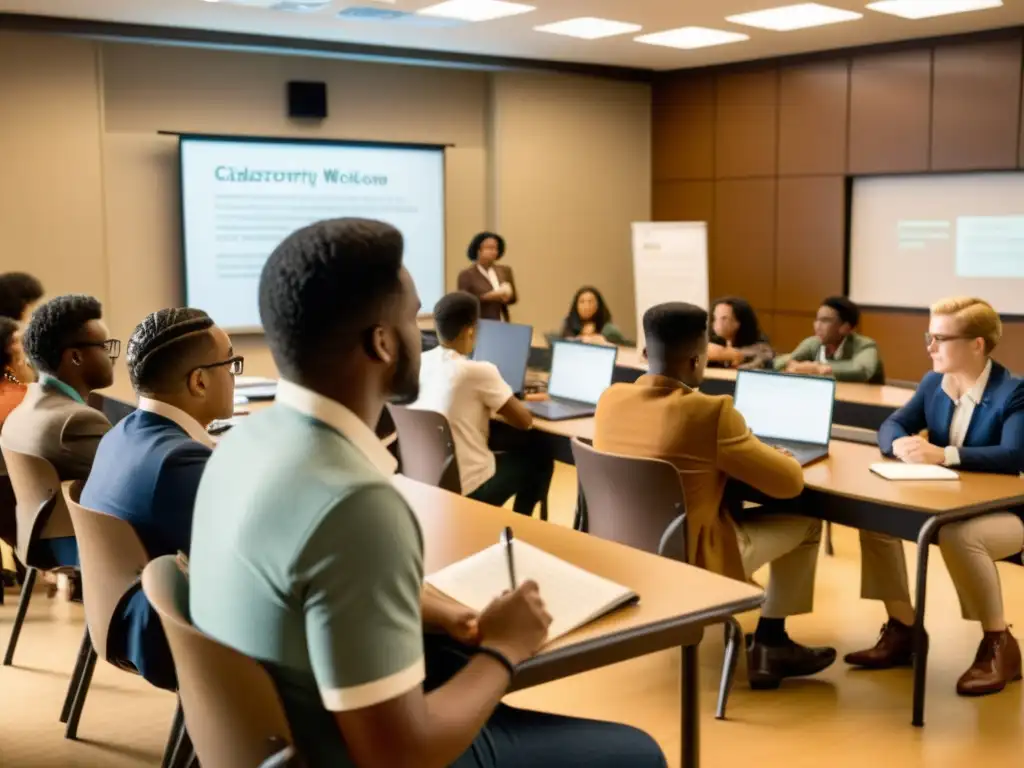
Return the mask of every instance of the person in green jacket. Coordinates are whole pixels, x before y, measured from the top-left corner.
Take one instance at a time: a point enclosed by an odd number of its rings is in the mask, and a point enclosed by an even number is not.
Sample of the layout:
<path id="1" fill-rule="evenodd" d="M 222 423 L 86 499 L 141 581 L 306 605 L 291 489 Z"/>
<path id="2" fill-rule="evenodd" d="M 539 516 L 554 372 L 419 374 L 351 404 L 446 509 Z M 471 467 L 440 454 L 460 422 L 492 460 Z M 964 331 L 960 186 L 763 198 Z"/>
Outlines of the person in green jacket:
<path id="1" fill-rule="evenodd" d="M 583 286 L 576 292 L 560 333 L 561 338 L 588 343 L 627 346 L 628 342 L 620 330 L 611 322 L 612 316 L 602 295 L 595 287 Z"/>
<path id="2" fill-rule="evenodd" d="M 834 377 L 837 381 L 884 384 L 884 372 L 876 342 L 872 339 L 855 332 L 860 318 L 860 311 L 856 304 L 843 296 L 825 298 L 819 308 L 814 323 L 815 335 L 803 340 L 791 354 L 775 357 L 774 370 Z"/>

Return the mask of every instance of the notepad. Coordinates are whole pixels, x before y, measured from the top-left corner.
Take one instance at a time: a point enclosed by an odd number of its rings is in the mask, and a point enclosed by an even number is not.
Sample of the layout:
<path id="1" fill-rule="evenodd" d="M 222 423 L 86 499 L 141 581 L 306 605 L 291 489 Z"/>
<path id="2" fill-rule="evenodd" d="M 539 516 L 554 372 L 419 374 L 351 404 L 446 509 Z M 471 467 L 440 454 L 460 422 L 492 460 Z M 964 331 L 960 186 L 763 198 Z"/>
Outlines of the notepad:
<path id="1" fill-rule="evenodd" d="M 925 464 L 909 464 L 896 461 L 874 463 L 869 467 L 872 472 L 888 480 L 911 480 L 924 481 L 941 480 L 946 481 L 959 479 L 958 473 L 945 467 Z"/>
<path id="2" fill-rule="evenodd" d="M 517 580 L 537 582 L 541 596 L 552 619 L 548 634 L 548 643 L 618 608 L 640 599 L 630 589 L 584 570 L 516 538 L 512 543 Z M 498 543 L 427 577 L 427 583 L 454 600 L 476 611 L 481 611 L 510 587 L 508 568 L 503 544 Z"/>

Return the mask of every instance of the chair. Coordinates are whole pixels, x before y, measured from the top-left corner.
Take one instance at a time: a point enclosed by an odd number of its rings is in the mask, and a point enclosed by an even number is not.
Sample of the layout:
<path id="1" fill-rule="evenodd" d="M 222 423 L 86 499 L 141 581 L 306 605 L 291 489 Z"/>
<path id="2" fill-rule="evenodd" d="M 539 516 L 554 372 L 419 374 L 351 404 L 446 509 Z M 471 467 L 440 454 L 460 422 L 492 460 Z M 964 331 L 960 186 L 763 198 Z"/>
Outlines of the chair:
<path id="1" fill-rule="evenodd" d="M 457 458 L 450 426 L 445 416 L 436 412 L 393 405 L 388 407 L 398 435 L 398 446 L 402 474 L 412 479 L 461 495 L 462 491 Z"/>
<path id="2" fill-rule="evenodd" d="M 687 563 L 686 502 L 678 471 L 671 463 L 661 460 L 614 455 L 600 452 L 574 437 L 571 445 L 581 487 L 585 494 L 588 532 L 599 537 Z M 743 636 L 740 624 L 731 616 L 725 626 L 726 650 L 720 687 L 716 718 L 725 720 L 725 712 Z"/>
<path id="3" fill-rule="evenodd" d="M 179 695 L 185 723 L 199 763 L 205 768 L 281 768 L 300 765 L 291 745 L 292 737 L 283 707 L 270 676 L 258 662 L 212 639 L 193 626 L 188 613 L 188 582 L 173 556 L 164 556 L 151 561 L 142 572 L 143 591 L 161 619 L 179 675 Z"/>
<path id="4" fill-rule="evenodd" d="M 91 407 L 101 412 L 105 415 L 112 425 L 116 425 L 119 421 L 126 417 L 136 410 L 136 406 L 109 396 L 94 391 L 89 394 L 88 403 Z"/>

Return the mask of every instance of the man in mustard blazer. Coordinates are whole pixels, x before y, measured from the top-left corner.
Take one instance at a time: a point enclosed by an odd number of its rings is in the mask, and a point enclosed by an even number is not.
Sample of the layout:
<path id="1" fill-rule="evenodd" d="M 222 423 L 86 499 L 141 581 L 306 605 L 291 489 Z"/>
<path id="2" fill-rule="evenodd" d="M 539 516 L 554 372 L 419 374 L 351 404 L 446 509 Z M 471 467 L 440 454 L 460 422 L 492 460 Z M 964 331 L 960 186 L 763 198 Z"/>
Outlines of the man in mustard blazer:
<path id="1" fill-rule="evenodd" d="M 855 332 L 860 318 L 860 309 L 846 297 L 836 296 L 825 299 L 819 308 L 814 323 L 815 335 L 803 340 L 792 353 L 776 357 L 773 364 L 776 370 L 789 372 L 833 377 L 838 381 L 883 384 L 885 379 L 883 367 L 875 341 Z"/>
<path id="2" fill-rule="evenodd" d="M 748 652 L 748 674 L 752 688 L 776 688 L 784 677 L 812 675 L 831 665 L 837 656 L 834 648 L 808 648 L 791 641 L 785 630 L 785 617 L 811 611 L 821 529 L 821 521 L 760 509 L 744 510 L 739 502 L 728 509 L 726 487 L 731 478 L 775 499 L 798 497 L 803 488 L 803 472 L 796 460 L 754 438 L 729 396 L 709 396 L 698 391 L 707 361 L 707 312 L 691 304 L 675 303 L 652 307 L 643 318 L 650 372 L 632 384 L 615 384 L 602 395 L 596 411 L 594 447 L 604 452 L 661 459 L 670 462 L 679 470 L 687 505 L 688 562 L 735 579 L 746 580 L 763 565 L 771 562 L 771 574 L 761 618 Z"/>

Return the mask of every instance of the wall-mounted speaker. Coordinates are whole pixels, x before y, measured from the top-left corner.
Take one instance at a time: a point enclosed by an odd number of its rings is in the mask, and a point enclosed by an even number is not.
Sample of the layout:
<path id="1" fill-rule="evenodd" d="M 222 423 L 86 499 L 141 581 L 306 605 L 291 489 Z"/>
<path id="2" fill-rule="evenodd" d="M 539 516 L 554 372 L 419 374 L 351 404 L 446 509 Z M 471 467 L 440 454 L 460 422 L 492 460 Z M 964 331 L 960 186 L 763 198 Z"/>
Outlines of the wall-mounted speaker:
<path id="1" fill-rule="evenodd" d="M 323 119 L 327 117 L 327 92 L 326 83 L 322 82 L 298 81 L 289 81 L 287 85 L 288 113 L 290 118 L 304 118 Z"/>

